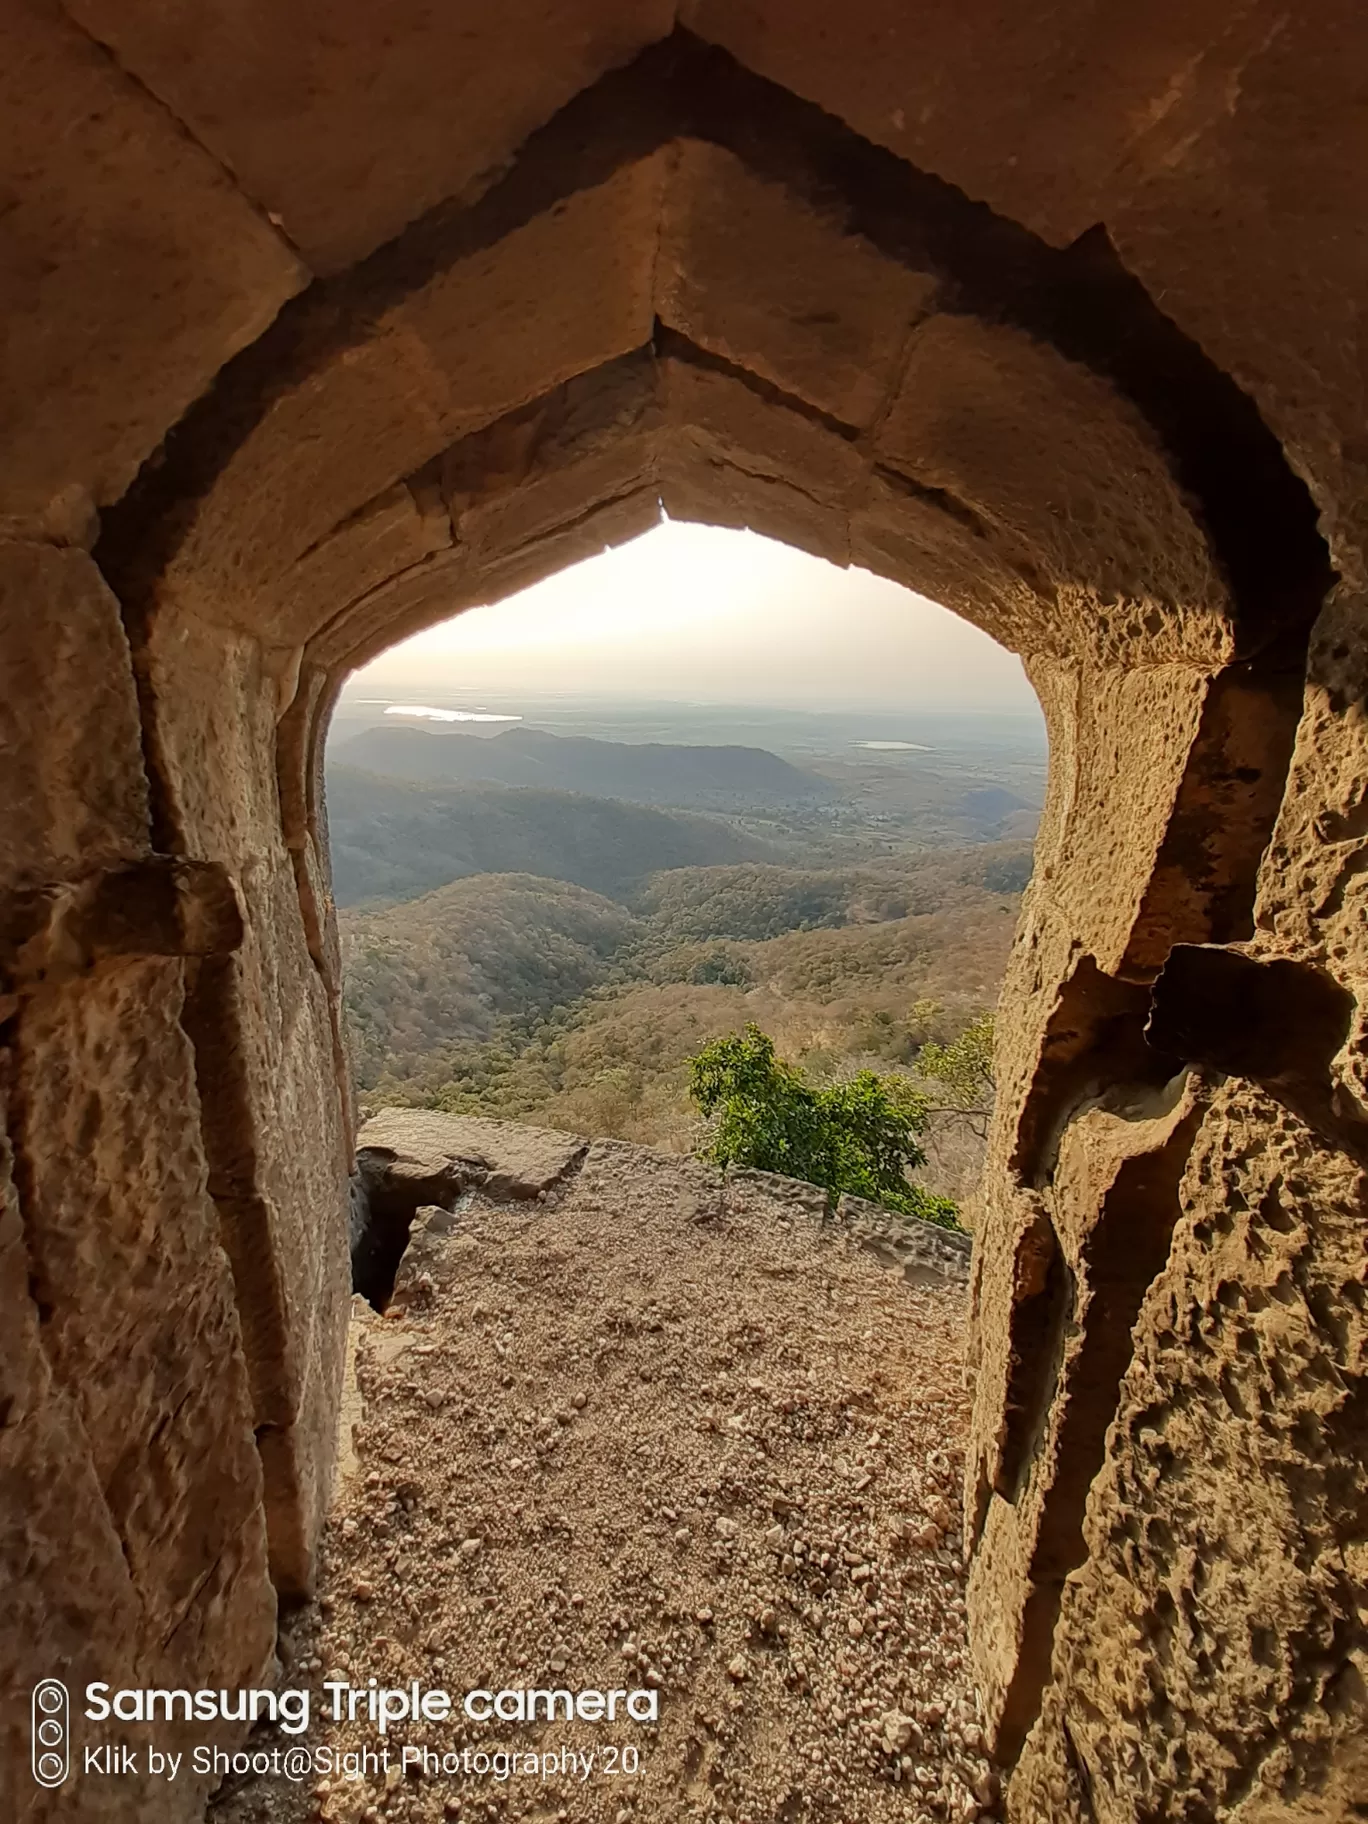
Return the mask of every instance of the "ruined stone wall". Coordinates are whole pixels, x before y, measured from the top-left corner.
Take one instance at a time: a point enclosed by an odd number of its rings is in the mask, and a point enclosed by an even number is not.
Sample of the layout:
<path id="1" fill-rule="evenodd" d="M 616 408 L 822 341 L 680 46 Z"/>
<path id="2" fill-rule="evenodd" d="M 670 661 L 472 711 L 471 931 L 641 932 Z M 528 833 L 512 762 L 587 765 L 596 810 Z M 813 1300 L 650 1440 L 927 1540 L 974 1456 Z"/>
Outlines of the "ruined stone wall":
<path id="1" fill-rule="evenodd" d="M 1349 1817 L 1368 1800 L 1364 1764 L 1363 1031 L 1364 404 L 1353 307 L 1366 285 L 1354 87 L 1368 33 L 1349 6 L 1131 9 L 854 5 L 585 0 L 469 8 L 306 9 L 263 0 L 179 18 L 137 0 L 23 0 L 0 20 L 6 329 L 0 497 L 4 1213 L 0 1217 L 0 1686 L 6 1719 L 37 1675 L 234 1686 L 268 1665 L 275 1600 L 304 1593 L 329 1480 L 346 1299 L 344 1194 L 351 1128 L 319 769 L 326 714 L 346 670 L 429 621 L 511 590 L 670 515 L 747 526 L 935 595 L 1025 656 L 1051 728 L 1050 796 L 1003 1004 L 1000 1099 L 977 1253 L 975 1438 L 966 1497 L 975 1654 L 1018 1819 Z M 27 1784 L 25 1743 L 0 1743 L 0 1810 L 25 1818 L 77 1816 Z M 137 1815 L 188 1816 L 183 1789 Z"/>

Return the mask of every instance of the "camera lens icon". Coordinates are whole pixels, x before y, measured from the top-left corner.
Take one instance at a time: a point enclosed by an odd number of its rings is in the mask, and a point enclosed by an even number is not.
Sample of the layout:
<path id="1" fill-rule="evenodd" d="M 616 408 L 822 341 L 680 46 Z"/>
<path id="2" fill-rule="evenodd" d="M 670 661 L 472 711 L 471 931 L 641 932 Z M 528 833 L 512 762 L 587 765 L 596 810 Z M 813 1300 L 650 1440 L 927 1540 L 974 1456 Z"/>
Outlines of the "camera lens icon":
<path id="1" fill-rule="evenodd" d="M 55 1789 L 64 1783 L 70 1773 L 69 1696 L 65 1686 L 60 1681 L 50 1679 L 39 1682 L 32 1693 L 32 1770 L 35 1781 L 46 1788 Z"/>

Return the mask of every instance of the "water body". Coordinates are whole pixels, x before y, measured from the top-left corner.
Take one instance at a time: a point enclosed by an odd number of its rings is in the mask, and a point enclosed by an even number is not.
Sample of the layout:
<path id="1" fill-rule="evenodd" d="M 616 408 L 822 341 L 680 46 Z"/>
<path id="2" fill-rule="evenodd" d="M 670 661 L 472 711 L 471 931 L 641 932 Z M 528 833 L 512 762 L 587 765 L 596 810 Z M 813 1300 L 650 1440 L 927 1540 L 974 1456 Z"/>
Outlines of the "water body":
<path id="1" fill-rule="evenodd" d="M 440 708 L 422 705 L 395 705 L 385 707 L 384 714 L 388 716 L 399 716 L 445 722 L 508 723 L 515 723 L 524 719 L 518 715 L 494 713 L 482 710 L 470 711 Z"/>
<path id="2" fill-rule="evenodd" d="M 896 740 L 865 740 L 856 744 L 862 749 L 878 751 L 914 751 L 927 752 L 934 750 L 930 747 L 924 744 Z"/>

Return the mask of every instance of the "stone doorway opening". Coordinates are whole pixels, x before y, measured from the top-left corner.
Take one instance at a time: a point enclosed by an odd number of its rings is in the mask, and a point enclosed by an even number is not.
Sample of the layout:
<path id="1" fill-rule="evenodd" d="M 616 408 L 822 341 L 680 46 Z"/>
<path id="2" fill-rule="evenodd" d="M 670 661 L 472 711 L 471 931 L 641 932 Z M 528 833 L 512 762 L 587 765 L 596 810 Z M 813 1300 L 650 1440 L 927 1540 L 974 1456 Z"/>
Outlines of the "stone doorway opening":
<path id="1" fill-rule="evenodd" d="M 990 1110 L 990 1071 L 954 1091 L 916 1082 L 922 1046 L 954 1044 L 992 1018 L 1045 787 L 1044 722 L 1018 661 L 945 610 L 863 570 L 844 570 L 752 534 L 662 521 L 660 528 L 503 601 L 470 610 L 393 649 L 348 679 L 329 731 L 327 792 L 346 1017 L 360 1122 L 396 1105 L 507 1120 L 689 1152 L 704 1143 L 703 1122 L 687 1090 L 690 1062 L 706 1045 L 756 1024 L 817 1088 L 873 1072 L 885 1096 L 905 1096 L 916 1127 L 911 1156 L 919 1187 L 957 1207 L 975 1193 Z M 415 1203 L 380 1181 L 352 1186 L 355 1287 L 384 1304 L 413 1209 L 459 1195 L 461 1183 L 426 1184 Z"/>

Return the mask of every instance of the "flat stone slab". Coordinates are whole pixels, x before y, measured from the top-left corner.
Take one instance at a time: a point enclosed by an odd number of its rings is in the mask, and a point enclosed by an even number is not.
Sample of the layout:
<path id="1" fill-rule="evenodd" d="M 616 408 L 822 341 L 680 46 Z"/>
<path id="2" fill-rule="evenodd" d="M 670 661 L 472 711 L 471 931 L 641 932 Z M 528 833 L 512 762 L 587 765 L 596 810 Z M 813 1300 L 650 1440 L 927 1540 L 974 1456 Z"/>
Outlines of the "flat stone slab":
<path id="1" fill-rule="evenodd" d="M 480 1117 L 449 1115 L 433 1111 L 396 1108 L 383 1110 L 363 1125 L 357 1137 L 357 1152 L 392 1155 L 385 1165 L 390 1176 L 415 1182 L 440 1180 L 471 1164 L 484 1167 L 487 1173 L 479 1187 L 484 1195 L 493 1199 L 532 1200 L 558 1182 L 584 1155 L 589 1144 L 584 1138 L 558 1131 Z"/>

